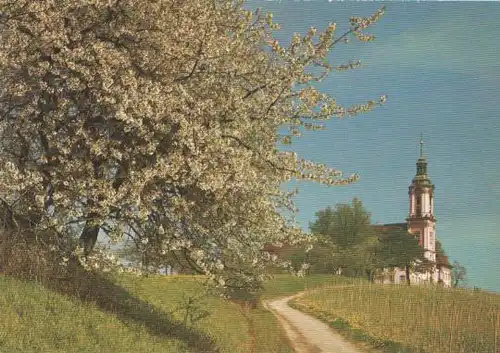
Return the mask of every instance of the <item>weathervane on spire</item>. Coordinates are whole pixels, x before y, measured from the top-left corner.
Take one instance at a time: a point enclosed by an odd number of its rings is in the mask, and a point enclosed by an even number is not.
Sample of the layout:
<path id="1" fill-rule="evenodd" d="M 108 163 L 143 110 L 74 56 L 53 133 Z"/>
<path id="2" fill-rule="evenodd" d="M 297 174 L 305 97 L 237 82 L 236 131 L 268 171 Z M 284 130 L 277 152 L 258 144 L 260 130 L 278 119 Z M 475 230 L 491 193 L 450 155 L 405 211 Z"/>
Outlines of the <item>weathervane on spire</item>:
<path id="1" fill-rule="evenodd" d="M 423 146 L 424 142 L 423 141 L 423 136 L 421 132 L 420 147 L 420 157 L 423 157 Z"/>

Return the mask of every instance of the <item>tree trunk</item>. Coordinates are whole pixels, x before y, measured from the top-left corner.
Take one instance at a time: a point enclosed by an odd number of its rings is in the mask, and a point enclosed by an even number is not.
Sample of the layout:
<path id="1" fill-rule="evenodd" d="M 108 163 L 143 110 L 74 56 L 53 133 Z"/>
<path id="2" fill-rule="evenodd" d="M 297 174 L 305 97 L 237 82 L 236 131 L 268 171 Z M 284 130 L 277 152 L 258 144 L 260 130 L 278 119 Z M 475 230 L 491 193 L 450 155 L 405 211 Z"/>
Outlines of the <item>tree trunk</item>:
<path id="1" fill-rule="evenodd" d="M 93 212 L 89 212 L 87 216 L 87 220 L 84 227 L 79 239 L 79 244 L 84 250 L 84 256 L 86 257 L 90 254 L 94 247 L 96 243 L 98 236 L 100 225 L 95 225 L 94 220 L 97 216 L 97 214 Z M 90 208 L 96 204 L 96 200 L 89 198 L 87 201 L 87 207 Z M 95 161 L 94 168 L 98 171 L 98 165 Z M 97 171 L 95 176 L 98 176 Z"/>
<path id="2" fill-rule="evenodd" d="M 366 272 L 367 278 L 371 284 L 372 283 L 374 282 L 374 271 L 370 269 L 367 269 Z"/>
<path id="3" fill-rule="evenodd" d="M 98 235 L 100 228 L 100 226 L 96 225 L 92 225 L 91 226 L 90 221 L 87 221 L 85 226 L 80 236 L 79 241 L 81 247 L 83 247 L 85 256 L 88 256 L 93 249 L 96 243 Z"/>
<path id="4" fill-rule="evenodd" d="M 407 284 L 409 287 L 411 283 L 410 280 L 410 268 L 407 264 L 405 267 L 406 276 Z"/>

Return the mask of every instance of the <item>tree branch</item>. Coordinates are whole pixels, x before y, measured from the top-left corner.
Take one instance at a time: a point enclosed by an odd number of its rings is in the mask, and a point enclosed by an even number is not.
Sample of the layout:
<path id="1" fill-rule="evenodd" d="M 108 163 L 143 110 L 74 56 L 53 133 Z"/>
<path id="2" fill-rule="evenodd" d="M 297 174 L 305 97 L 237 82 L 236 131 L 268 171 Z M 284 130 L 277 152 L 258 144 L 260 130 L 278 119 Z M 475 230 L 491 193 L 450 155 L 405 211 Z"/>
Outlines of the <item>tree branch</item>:
<path id="1" fill-rule="evenodd" d="M 264 161 L 274 168 L 278 170 L 285 171 L 295 174 L 296 172 L 297 171 L 293 170 L 286 168 L 281 167 L 277 165 L 273 162 L 265 158 L 263 158 L 260 152 L 255 150 L 250 146 L 237 137 L 230 135 L 221 135 L 221 137 L 226 138 L 232 139 L 236 141 L 242 146 L 256 154 Z"/>

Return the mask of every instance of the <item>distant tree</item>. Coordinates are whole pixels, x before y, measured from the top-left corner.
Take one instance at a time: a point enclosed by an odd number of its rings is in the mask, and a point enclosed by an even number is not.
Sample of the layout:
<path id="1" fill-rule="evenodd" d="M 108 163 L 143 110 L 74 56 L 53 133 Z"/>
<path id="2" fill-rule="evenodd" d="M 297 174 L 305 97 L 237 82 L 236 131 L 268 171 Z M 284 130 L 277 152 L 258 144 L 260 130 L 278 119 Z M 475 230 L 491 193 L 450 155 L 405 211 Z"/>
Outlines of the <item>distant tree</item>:
<path id="1" fill-rule="evenodd" d="M 368 238 L 361 246 L 361 248 L 359 252 L 362 256 L 359 262 L 363 270 L 366 277 L 370 282 L 374 281 L 377 270 L 383 268 L 384 260 L 379 252 L 380 247 L 380 243 L 375 235 Z"/>
<path id="2" fill-rule="evenodd" d="M 309 273 L 314 274 L 334 274 L 338 270 L 339 266 L 336 265 L 335 257 L 333 251 L 330 247 L 323 245 L 314 245 L 314 248 L 308 253 L 307 262 L 310 266 Z"/>
<path id="3" fill-rule="evenodd" d="M 155 245 L 151 243 L 145 244 L 141 242 L 137 242 L 129 238 L 117 252 L 118 257 L 122 260 L 129 263 L 133 266 L 140 269 L 147 274 L 150 271 L 157 272 L 158 269 L 165 269 L 169 268 L 177 270 L 178 273 L 191 274 L 195 273 L 188 261 L 183 254 L 182 250 L 171 250 L 158 257 L 158 253 L 149 249 L 151 247 Z"/>
<path id="4" fill-rule="evenodd" d="M 326 209 L 316 212 L 317 219 L 309 226 L 312 233 L 322 235 L 333 244 L 343 249 L 349 248 L 363 243 L 370 234 L 372 234 L 370 224 L 370 214 L 364 207 L 360 199 L 354 198 L 350 204 L 337 204 L 335 208 L 327 207 Z"/>
<path id="5" fill-rule="evenodd" d="M 467 276 L 467 272 L 466 268 L 457 261 L 454 261 L 452 267 L 452 271 L 451 276 L 452 274 L 452 286 L 454 287 L 458 287 L 460 283 L 465 283 L 466 281 Z"/>
<path id="6" fill-rule="evenodd" d="M 440 257 L 440 262 L 443 264 L 447 266 L 450 266 L 448 258 L 444 249 L 441 242 L 438 240 L 436 240 L 435 247 L 436 254 L 439 259 Z M 442 261 L 444 260 L 445 262 Z"/>
<path id="7" fill-rule="evenodd" d="M 325 242 L 322 246 L 322 251 L 319 252 L 323 257 L 310 260 L 315 268 L 322 266 L 326 269 L 328 269 L 330 273 L 336 273 L 340 270 L 343 276 L 356 276 L 357 273 L 356 266 L 357 257 L 356 250 L 352 248 L 342 248 L 329 242 Z M 318 249 L 316 249 L 316 255 L 318 253 Z"/>
<path id="8" fill-rule="evenodd" d="M 429 261 L 425 257 L 425 251 L 419 244 L 417 236 L 410 234 L 404 229 L 391 229 L 379 235 L 378 260 L 378 264 L 380 268 L 395 267 L 404 268 L 405 270 L 407 284 L 410 285 L 410 271 L 414 270 L 418 272 L 424 272 L 428 270 L 430 265 Z"/>
<path id="9" fill-rule="evenodd" d="M 440 241 L 436 239 L 435 246 L 436 255 L 445 256 L 446 256 L 446 254 L 444 249 Z"/>
<path id="10" fill-rule="evenodd" d="M 451 264 L 449 262 L 448 255 L 447 257 L 444 249 L 440 241 L 436 240 L 435 246 L 436 256 L 436 265 L 440 268 L 444 267 L 451 268 Z M 438 281 L 439 284 L 444 285 L 444 281 L 441 277 Z"/>
<path id="11" fill-rule="evenodd" d="M 306 244 L 301 244 L 293 246 L 288 245 L 284 245 L 280 247 L 268 247 L 268 249 L 282 260 L 289 261 L 294 270 L 300 270 L 304 264 L 307 264 L 307 273 L 316 274 L 334 273 L 336 269 L 335 260 L 339 260 L 332 255 L 334 250 L 330 244 L 324 241 L 321 236 L 316 235 Z M 283 272 L 283 269 L 274 267 L 273 269 L 279 273 Z"/>
<path id="12" fill-rule="evenodd" d="M 354 198 L 350 204 L 339 203 L 334 207 L 328 207 L 315 213 L 317 218 L 310 226 L 311 233 L 317 237 L 321 238 L 323 242 L 323 246 L 330 249 L 321 254 L 332 257 L 323 260 L 324 263 L 335 272 L 341 268 L 343 275 L 357 277 L 366 276 L 371 280 L 373 279 L 376 239 L 375 234 L 370 224 L 370 214 L 364 207 L 360 199 Z"/>
<path id="13" fill-rule="evenodd" d="M 283 244 L 280 246 L 266 246 L 266 250 L 281 260 L 289 262 L 292 268 L 296 270 L 300 268 L 302 264 L 306 262 L 306 258 L 307 256 L 306 251 L 306 247 L 302 245 L 298 245 L 292 246 L 288 244 Z M 278 265 L 279 266 L 270 266 L 271 272 L 276 273 L 281 273 L 286 272 L 286 269 Z"/>

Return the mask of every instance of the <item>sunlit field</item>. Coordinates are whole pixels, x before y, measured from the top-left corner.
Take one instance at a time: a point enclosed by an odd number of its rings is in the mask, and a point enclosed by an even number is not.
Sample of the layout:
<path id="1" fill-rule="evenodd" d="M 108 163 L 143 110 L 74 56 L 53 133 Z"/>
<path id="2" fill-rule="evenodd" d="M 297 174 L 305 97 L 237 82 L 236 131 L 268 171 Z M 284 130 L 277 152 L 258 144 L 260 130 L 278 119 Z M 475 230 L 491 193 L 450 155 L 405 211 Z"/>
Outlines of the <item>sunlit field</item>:
<path id="1" fill-rule="evenodd" d="M 399 285 L 379 285 L 359 284 L 355 286 L 334 287 L 330 286 L 313 291 L 293 302 L 294 306 L 321 318 L 336 327 L 347 326 L 362 333 L 360 337 L 370 336 L 382 347 L 388 342 L 396 342 L 406 352 L 453 353 L 496 353 L 500 351 L 500 295 L 485 292 L 449 289 L 432 286 L 428 287 L 418 286 L 410 287 Z"/>
<path id="2" fill-rule="evenodd" d="M 264 283 L 264 289 L 262 295 L 262 299 L 291 295 L 299 292 L 313 289 L 318 287 L 327 286 L 349 285 L 366 283 L 365 280 L 357 278 L 350 278 L 341 276 L 337 276 L 329 274 L 314 274 L 301 277 L 293 276 L 285 274 L 278 275 L 275 275 L 273 279 Z"/>
<path id="3" fill-rule="evenodd" d="M 258 347 L 267 347 L 265 352 L 281 353 L 292 353 L 273 314 L 261 308 L 251 309 L 223 299 L 212 292 L 204 295 L 203 278 L 191 276 L 156 276 L 141 278 L 122 274 L 117 280 L 114 293 L 108 292 L 109 296 L 96 295 L 95 302 L 90 301 L 84 302 L 72 297 L 52 291 L 40 285 L 24 282 L 0 275 L 0 353 L 89 352 L 114 352 L 118 353 L 155 352 L 168 353 L 217 351 L 231 353 L 264 352 Z"/>
<path id="4" fill-rule="evenodd" d="M 500 296 L 490 293 L 427 287 L 418 287 L 369 285 L 366 281 L 328 275 L 314 275 L 301 278 L 281 274 L 264 284 L 264 290 L 249 298 L 255 305 L 245 305 L 245 300 L 229 301 L 212 292 L 205 293 L 203 276 L 153 276 L 141 278 L 123 274 L 115 278 L 109 290 L 97 292 L 94 299 L 83 301 L 36 284 L 0 276 L 0 352 L 98 352 L 187 352 L 292 353 L 283 331 L 272 313 L 264 309 L 260 300 L 294 294 L 306 290 L 310 292 L 292 304 L 331 323 L 336 328 L 349 327 L 351 339 L 364 340 L 368 337 L 381 349 L 387 348 L 386 352 L 467 353 L 497 353 L 499 348 L 500 314 Z"/>
<path id="5" fill-rule="evenodd" d="M 146 327 L 138 322 L 125 323 L 114 315 L 101 311 L 97 305 L 78 301 L 48 290 L 38 285 L 23 282 L 10 278 L 0 276 L 0 352 L 4 353 L 57 352 L 146 352 L 189 352 L 188 346 L 182 340 L 167 336 L 163 337 L 150 334 Z"/>
<path id="6" fill-rule="evenodd" d="M 245 300 L 231 301 L 222 298 L 214 292 L 205 293 L 204 276 L 159 276 L 139 277 L 123 274 L 116 277 L 113 283 L 102 282 L 88 300 L 82 301 L 71 295 L 61 293 L 38 284 L 26 282 L 0 275 L 0 353 L 91 352 L 163 352 L 210 352 L 219 349 L 223 353 L 292 353 L 283 331 L 272 313 L 264 309 L 259 300 L 291 294 L 325 285 L 336 285 L 353 282 L 346 278 L 328 275 L 314 275 L 301 278 L 288 275 L 279 275 L 265 283 L 263 291 L 248 298 L 257 304 L 253 307 L 245 304 Z M 77 283 L 67 283 L 68 287 L 73 286 L 77 287 Z M 86 287 L 80 283 L 80 288 Z"/>

